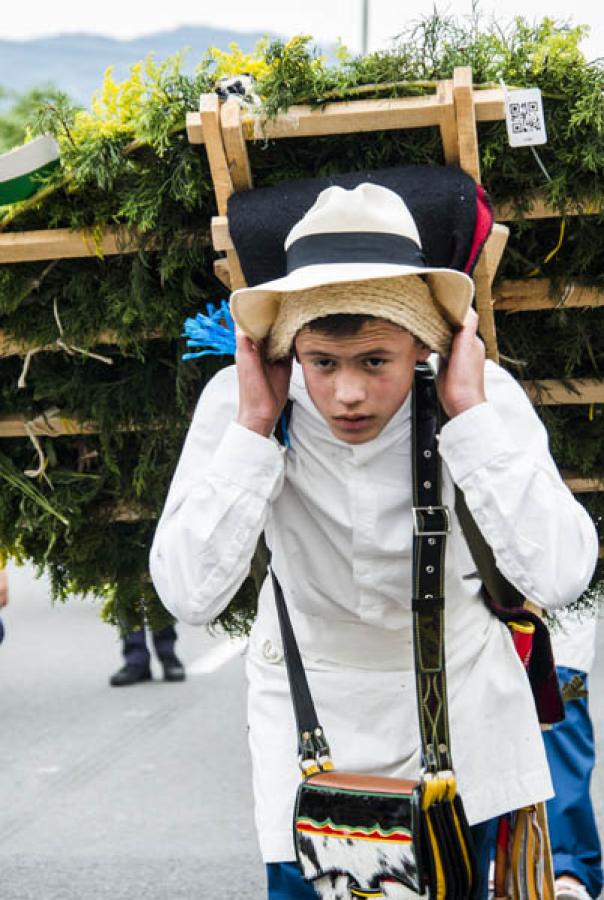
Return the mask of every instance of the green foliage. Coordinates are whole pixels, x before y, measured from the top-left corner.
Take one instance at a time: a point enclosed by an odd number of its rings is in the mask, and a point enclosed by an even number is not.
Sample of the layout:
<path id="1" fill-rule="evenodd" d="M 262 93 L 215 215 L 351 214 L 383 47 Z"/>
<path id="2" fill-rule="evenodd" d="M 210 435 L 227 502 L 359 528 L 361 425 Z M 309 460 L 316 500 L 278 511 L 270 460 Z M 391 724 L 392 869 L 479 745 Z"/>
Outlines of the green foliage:
<path id="1" fill-rule="evenodd" d="M 11 104 L 7 111 L 0 115 L 0 154 L 24 143 L 28 136 L 32 120 L 36 117 L 41 106 L 48 105 L 58 101 L 62 95 L 57 91 L 51 88 L 46 89 L 35 88 L 22 95 L 0 90 L 0 99 L 10 99 Z"/>
<path id="2" fill-rule="evenodd" d="M 526 208 L 531 192 L 542 191 L 560 209 L 568 201 L 601 205 L 604 180 L 604 69 L 583 59 L 578 44 L 585 30 L 544 20 L 534 25 L 518 18 L 507 27 L 486 23 L 477 15 L 460 19 L 436 13 L 409 26 L 390 49 L 355 58 L 342 51 L 336 64 L 328 64 L 306 35 L 258 47 L 255 55 L 209 50 L 192 77 L 180 73 L 180 56 L 158 65 L 151 57 L 132 68 L 129 78 L 118 85 L 109 70 L 89 113 L 73 107 L 63 95 L 44 96 L 28 123 L 29 133 L 53 132 L 61 147 L 61 167 L 36 199 L 0 211 L 0 231 L 63 227 L 87 229 L 94 246 L 106 225 L 122 224 L 139 232 L 143 249 L 112 257 L 10 265 L 0 268 L 0 325 L 8 336 L 55 349 L 34 355 L 24 389 L 17 388 L 23 358 L 0 360 L 3 410 L 33 419 L 58 406 L 64 415 L 98 423 L 98 434 L 40 439 L 47 467 L 35 480 L 22 473 L 39 465 L 38 455 L 29 439 L 3 440 L 0 461 L 0 544 L 5 553 L 47 568 L 58 599 L 74 590 L 102 595 L 107 620 L 128 629 L 144 615 L 156 626 L 166 619 L 148 577 L 147 558 L 153 532 L 197 396 L 208 377 L 225 360 L 180 364 L 182 320 L 226 293 L 214 278 L 208 226 L 216 205 L 204 150 L 189 145 L 184 128 L 186 112 L 197 109 L 199 98 L 220 76 L 253 71 L 267 118 L 297 102 L 321 104 L 328 100 L 415 95 L 433 92 L 436 80 L 451 77 L 455 66 L 471 65 L 477 85 L 540 86 L 545 98 L 549 142 L 538 152 L 551 179 L 547 181 L 530 149 L 510 150 L 503 123 L 480 123 L 479 136 L 483 181 L 492 198 Z M 526 379 L 604 377 L 604 336 L 600 311 L 564 308 L 567 281 L 603 286 L 602 215 L 569 217 L 561 235 L 559 219 L 515 223 L 500 275 L 504 278 L 549 277 L 561 305 L 549 312 L 497 315 L 500 346 L 514 375 Z M 256 186 L 294 178 L 410 163 L 443 163 L 439 129 L 426 129 L 256 143 L 249 148 Z M 540 407 L 558 464 L 588 475 L 604 471 L 604 417 L 601 406 Z M 251 591 L 221 616 L 221 624 L 230 631 L 246 630 L 254 613 Z M 581 495 L 604 537 L 604 493 Z M 112 364 L 57 348 L 58 315 L 64 343 L 107 356 Z M 112 332 L 111 343 L 95 346 L 101 332 Z M 24 114 L 16 114 L 24 136 Z"/>

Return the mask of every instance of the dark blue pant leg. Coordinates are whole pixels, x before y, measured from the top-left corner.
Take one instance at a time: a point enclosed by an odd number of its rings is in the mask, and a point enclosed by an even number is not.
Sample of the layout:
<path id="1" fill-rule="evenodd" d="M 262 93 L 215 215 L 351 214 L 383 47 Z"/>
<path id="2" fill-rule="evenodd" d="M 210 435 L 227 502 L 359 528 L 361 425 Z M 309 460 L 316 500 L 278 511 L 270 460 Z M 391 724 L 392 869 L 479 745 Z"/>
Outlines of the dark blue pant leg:
<path id="1" fill-rule="evenodd" d="M 127 633 L 123 639 L 123 655 L 126 663 L 146 668 L 150 667 L 150 654 L 147 648 L 146 643 L 145 629 L 144 628 Z"/>
<path id="2" fill-rule="evenodd" d="M 589 714 L 587 697 L 568 701 L 565 706 L 566 719 L 543 733 L 556 796 L 547 803 L 547 810 L 554 866 L 556 876 L 566 873 L 573 875 L 583 883 L 592 897 L 598 897 L 603 885 L 601 849 L 590 793 L 590 782 L 595 760 L 593 729 Z M 578 673 L 587 682 L 586 674 L 566 667 L 558 667 L 558 676 L 562 686 Z"/>
<path id="3" fill-rule="evenodd" d="M 174 646 L 177 639 L 177 634 L 174 626 L 171 624 L 158 631 L 153 631 L 153 641 L 156 654 L 160 660 L 169 660 L 173 659 L 175 655 L 174 650 Z"/>
<path id="4" fill-rule="evenodd" d="M 267 868 L 268 890 L 268 900 L 317 900 L 317 895 L 312 885 L 303 879 L 298 866 L 294 861 L 285 863 L 268 863 Z"/>
<path id="5" fill-rule="evenodd" d="M 293 862 L 286 863 L 271 863 L 267 865 L 268 891 L 268 900 L 316 900 L 317 895 L 312 886 L 303 879 L 297 864 Z M 488 900 L 488 880 L 489 866 L 496 833 L 496 820 L 489 820 L 471 827 L 471 832 L 477 856 L 480 888 L 478 894 L 479 900 Z"/>
<path id="6" fill-rule="evenodd" d="M 498 819 L 493 819 L 471 826 L 470 830 L 476 854 L 478 874 L 478 890 L 477 897 L 481 900 L 487 900 L 488 896 L 488 886 L 489 872 L 491 860 L 494 856 Z"/>
<path id="7" fill-rule="evenodd" d="M 3 624 L 1 618 L 0 620 L 0 644 L 3 641 L 5 632 Z"/>

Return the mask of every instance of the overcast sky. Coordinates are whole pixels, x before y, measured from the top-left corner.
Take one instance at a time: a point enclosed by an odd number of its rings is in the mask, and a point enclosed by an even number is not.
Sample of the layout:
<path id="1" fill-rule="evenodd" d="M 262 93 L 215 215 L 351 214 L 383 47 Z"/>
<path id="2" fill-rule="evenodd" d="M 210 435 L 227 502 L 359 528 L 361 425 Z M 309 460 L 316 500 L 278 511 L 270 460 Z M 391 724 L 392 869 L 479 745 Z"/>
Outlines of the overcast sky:
<path id="1" fill-rule="evenodd" d="M 362 0 L 230 0 L 175 0 L 154 4 L 146 0 L 103 0 L 88 4 L 80 0 L 39 0 L 17 3 L 3 0 L 0 24 L 0 37 L 19 39 L 82 31 L 124 38 L 129 38 L 184 25 L 209 25 L 243 31 L 264 29 L 289 35 L 302 32 L 311 33 L 318 39 L 340 37 L 354 52 L 360 49 Z M 573 23 L 591 25 L 592 35 L 583 48 L 590 58 L 604 54 L 604 4 L 599 0 L 497 0 L 484 0 L 480 5 L 485 14 L 495 10 L 502 24 L 520 13 L 530 20 L 542 18 L 547 15 L 567 21 L 571 11 Z M 433 0 L 415 0 L 411 4 L 395 0 L 370 0 L 369 47 L 381 47 L 407 23 L 432 10 Z M 459 14 L 469 13 L 472 0 L 459 0 L 455 4 L 436 3 L 442 11 L 453 10 Z"/>

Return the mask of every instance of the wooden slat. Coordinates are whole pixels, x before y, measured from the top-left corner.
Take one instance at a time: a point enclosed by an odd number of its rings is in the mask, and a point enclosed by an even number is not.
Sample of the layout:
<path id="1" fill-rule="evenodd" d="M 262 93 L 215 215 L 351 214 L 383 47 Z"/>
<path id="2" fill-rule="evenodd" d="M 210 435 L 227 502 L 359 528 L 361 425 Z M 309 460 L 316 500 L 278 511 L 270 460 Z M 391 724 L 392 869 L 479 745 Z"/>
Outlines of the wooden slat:
<path id="1" fill-rule="evenodd" d="M 459 166 L 480 183 L 480 165 L 471 67 L 456 67 L 453 74 L 453 93 L 456 115 L 459 152 Z M 485 344 L 487 357 L 497 362 L 499 358 L 492 300 L 492 282 L 494 274 L 489 271 L 489 262 L 484 252 L 476 264 L 473 275 L 476 288 L 475 304 L 478 313 L 480 334 Z"/>
<path id="2" fill-rule="evenodd" d="M 246 286 L 246 281 L 242 271 L 238 255 L 235 250 L 227 250 L 226 257 L 229 268 L 229 279 L 232 292 L 233 291 L 242 288 Z"/>
<path id="3" fill-rule="evenodd" d="M 519 213 L 513 204 L 502 203 L 494 205 L 494 216 L 499 221 L 512 221 L 522 219 L 560 218 L 560 210 L 549 205 L 542 195 L 536 195 L 531 199 L 531 204 L 527 211 Z M 565 215 L 592 215 L 600 212 L 600 206 L 596 204 L 569 202 L 565 208 Z"/>
<path id="4" fill-rule="evenodd" d="M 550 283 L 548 279 L 530 279 L 526 280 L 508 280 L 502 282 L 494 288 L 495 310 L 524 311 L 532 311 L 559 308 L 599 307 L 604 305 L 604 290 L 596 288 L 570 284 L 565 290 L 561 297 L 550 296 Z"/>
<path id="5" fill-rule="evenodd" d="M 505 119 L 505 95 L 502 88 L 494 88 L 481 90 L 474 88 L 474 103 L 476 118 L 477 121 L 497 121 Z"/>
<path id="6" fill-rule="evenodd" d="M 212 217 L 211 228 L 214 249 L 218 251 L 226 251 L 226 262 L 228 266 L 228 278 L 230 289 L 235 290 L 246 286 L 246 282 L 240 264 L 239 259 L 230 236 L 228 225 L 228 220 L 226 216 Z"/>
<path id="7" fill-rule="evenodd" d="M 56 437 L 70 435 L 88 434 L 98 432 L 98 428 L 92 423 L 83 423 L 71 417 L 63 416 L 57 412 L 44 416 L 40 416 L 28 423 L 32 433 L 38 436 Z M 0 416 L 0 438 L 29 437 L 28 431 L 26 427 L 26 421 L 23 416 L 9 414 Z"/>
<path id="8" fill-rule="evenodd" d="M 229 291 L 231 289 L 230 272 L 228 262 L 226 258 L 220 258 L 215 260 L 213 266 L 215 275 Z"/>
<path id="9" fill-rule="evenodd" d="M 486 256 L 482 253 L 473 271 L 473 277 L 475 284 L 475 304 L 479 319 L 479 327 L 480 335 L 485 345 L 487 358 L 499 363 L 499 356 L 491 295 L 492 279 L 490 275 Z"/>
<path id="10" fill-rule="evenodd" d="M 188 112 L 186 115 L 186 127 L 188 139 L 191 144 L 199 145 L 204 143 L 203 128 L 201 120 L 201 114 L 198 112 Z"/>
<path id="11" fill-rule="evenodd" d="M 230 234 L 227 216 L 214 216 L 211 221 L 211 233 L 213 246 L 216 251 L 225 251 L 235 249 Z"/>
<path id="12" fill-rule="evenodd" d="M 495 224 L 482 252 L 482 257 L 479 261 L 474 273 L 474 279 L 476 283 L 476 304 L 479 317 L 479 328 L 481 335 L 490 334 L 490 343 L 485 342 L 488 357 L 497 361 L 499 356 L 498 352 L 493 312 L 492 287 L 495 276 L 509 236 L 509 230 L 505 225 Z"/>
<path id="13" fill-rule="evenodd" d="M 441 108 L 440 130 L 445 162 L 450 165 L 459 165 L 459 148 L 456 116 L 453 93 L 453 82 L 449 80 L 443 80 L 438 83 L 436 95 Z"/>
<path id="14" fill-rule="evenodd" d="M 216 94 L 208 94 L 201 96 L 200 109 L 205 144 L 211 171 L 219 215 L 226 216 L 228 199 L 234 191 L 235 186 L 224 143 L 221 116 L 220 101 Z M 233 125 L 233 110 L 230 106 L 227 112 L 227 123 L 230 128 L 230 149 L 237 161 L 234 167 L 235 176 L 239 181 L 245 177 L 245 164 L 241 156 L 241 150 L 237 146 L 240 139 L 234 132 L 242 133 L 240 124 Z M 229 279 L 232 291 L 246 285 L 237 253 L 232 246 L 226 250 L 226 257 L 229 268 Z"/>
<path id="15" fill-rule="evenodd" d="M 531 401 L 537 405 L 556 405 L 560 404 L 569 405 L 575 404 L 579 405 L 604 403 L 604 379 L 569 379 L 565 380 L 549 379 L 521 382 Z"/>
<path id="16" fill-rule="evenodd" d="M 99 432 L 98 423 L 90 421 L 82 422 L 70 416 L 63 415 L 60 410 L 52 409 L 32 420 L 27 420 L 23 415 L 15 414 L 8 414 L 0 416 L 0 438 L 15 438 L 28 437 L 31 433 L 37 436 L 43 436 L 52 438 L 66 436 L 73 436 L 87 434 L 94 434 Z M 133 432 L 142 430 L 159 429 L 163 427 L 162 422 L 158 422 L 143 426 L 137 425 L 128 427 L 120 426 L 120 431 L 127 432 Z"/>
<path id="17" fill-rule="evenodd" d="M 221 112 L 221 122 L 223 139 L 226 156 L 233 185 L 235 190 L 247 190 L 253 187 L 252 177 L 246 142 L 243 135 L 241 115 L 241 104 L 234 98 L 223 104 Z"/>
<path id="18" fill-rule="evenodd" d="M 149 508 L 139 504 L 129 503 L 122 501 L 110 502 L 100 505 L 96 511 L 96 518 L 113 522 L 132 523 L 150 520 L 157 518 L 157 515 Z"/>
<path id="19" fill-rule="evenodd" d="M 496 223 L 493 227 L 491 234 L 488 239 L 483 250 L 486 257 L 489 276 L 492 285 L 509 237 L 509 227 Z"/>
<path id="20" fill-rule="evenodd" d="M 205 145 L 212 176 L 218 210 L 220 215 L 226 215 L 228 197 L 233 193 L 233 185 L 227 161 L 221 132 L 220 113 L 220 100 L 215 93 L 203 94 L 200 100 L 200 113 Z"/>
<path id="21" fill-rule="evenodd" d="M 472 71 L 470 67 L 458 67 L 454 69 L 453 82 L 453 93 L 455 104 L 459 146 L 459 165 L 478 182 L 480 182 L 480 163 L 477 134 L 473 84 L 472 83 Z"/>
<path id="22" fill-rule="evenodd" d="M 569 489 L 575 493 L 587 493 L 604 491 L 604 474 L 590 477 L 583 476 L 567 470 L 561 470 L 561 474 Z"/>
<path id="23" fill-rule="evenodd" d="M 434 94 L 429 96 L 370 100 L 359 100 L 328 103 L 320 107 L 305 105 L 292 106 L 286 112 L 269 121 L 254 114 L 244 114 L 242 120 L 245 140 L 254 140 L 322 136 L 350 133 L 436 126 L 440 124 L 442 111 L 438 97 Z"/>
<path id="24" fill-rule="evenodd" d="M 342 101 L 326 104 L 319 107 L 307 105 L 295 105 L 269 121 L 250 111 L 242 117 L 245 140 L 275 139 L 314 136 L 376 130 L 390 130 L 394 128 L 435 126 L 442 124 L 443 110 L 438 111 L 440 86 L 435 94 L 419 97 Z M 500 88 L 473 91 L 477 121 L 495 121 L 505 119 L 504 93 Z M 191 143 L 198 144 L 203 143 L 203 128 L 200 113 L 192 112 L 187 114 L 187 132 Z M 391 113 L 396 113 L 396 122 L 390 118 Z"/>
<path id="25" fill-rule="evenodd" d="M 138 248 L 138 241 L 136 235 L 124 227 L 107 228 L 97 245 L 88 231 L 72 231 L 68 229 L 56 229 L 5 233 L 0 235 L 0 263 L 12 263 L 59 259 L 81 258 L 112 255 L 135 252 Z"/>
<path id="26" fill-rule="evenodd" d="M 5 331 L 0 330 L 0 358 L 5 358 L 13 356 L 23 356 L 33 350 L 37 352 L 54 352 L 63 351 L 64 347 L 55 342 L 42 346 L 26 341 L 17 341 L 7 335 Z M 110 345 L 120 346 L 127 343 L 123 336 L 116 332 L 106 331 L 95 336 L 93 346 Z M 140 335 L 144 340 L 159 340 L 167 336 L 164 332 L 158 330 Z M 68 338 L 64 341 L 69 344 Z"/>

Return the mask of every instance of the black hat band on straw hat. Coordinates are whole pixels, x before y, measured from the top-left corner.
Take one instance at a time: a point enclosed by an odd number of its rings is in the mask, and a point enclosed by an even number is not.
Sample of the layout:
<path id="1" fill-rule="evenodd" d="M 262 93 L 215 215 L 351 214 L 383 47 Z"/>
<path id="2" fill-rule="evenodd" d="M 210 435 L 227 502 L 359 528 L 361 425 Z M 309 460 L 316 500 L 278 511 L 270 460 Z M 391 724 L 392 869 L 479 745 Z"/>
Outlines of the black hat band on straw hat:
<path id="1" fill-rule="evenodd" d="M 294 241 L 287 250 L 287 275 L 299 268 L 316 265 L 353 263 L 390 264 L 403 266 L 422 267 L 426 266 L 424 257 L 418 244 L 407 236 L 384 232 L 349 231 L 320 233 L 303 236 Z"/>

